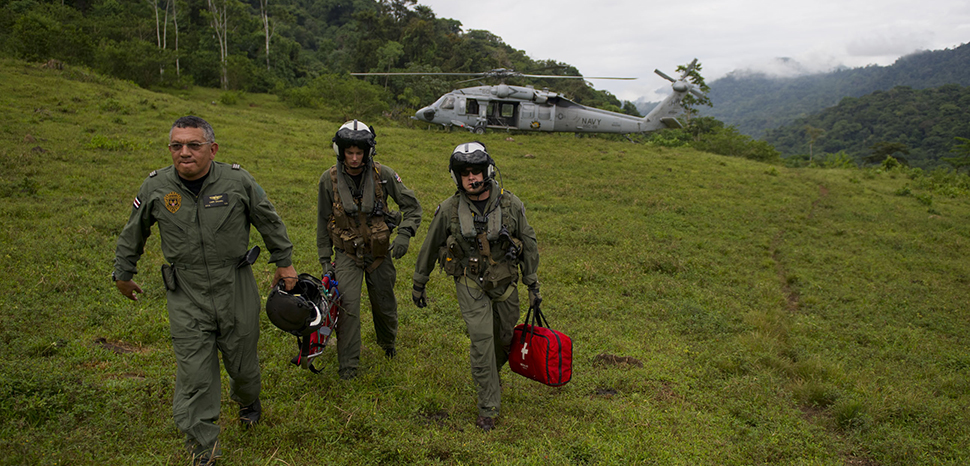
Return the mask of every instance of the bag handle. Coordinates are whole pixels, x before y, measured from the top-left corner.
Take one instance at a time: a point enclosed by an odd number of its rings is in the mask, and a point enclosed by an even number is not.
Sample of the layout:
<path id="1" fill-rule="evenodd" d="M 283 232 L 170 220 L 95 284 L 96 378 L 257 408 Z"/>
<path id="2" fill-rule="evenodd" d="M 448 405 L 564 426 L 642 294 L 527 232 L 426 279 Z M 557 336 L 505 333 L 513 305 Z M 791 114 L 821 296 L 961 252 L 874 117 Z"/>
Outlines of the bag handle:
<path id="1" fill-rule="evenodd" d="M 525 321 L 527 325 L 537 326 L 546 328 L 550 328 L 548 321 L 544 314 L 542 312 L 540 306 L 538 302 L 533 305 L 529 307 Z"/>
<path id="2" fill-rule="evenodd" d="M 530 306 L 528 311 L 526 311 L 524 324 L 526 325 L 519 336 L 522 342 L 526 342 L 529 335 L 535 335 L 536 331 L 536 327 L 542 327 L 549 328 L 549 322 L 542 313 L 542 310 L 539 306 L 539 302 Z"/>
<path id="3" fill-rule="evenodd" d="M 524 340 L 527 334 L 535 335 L 535 327 L 540 327 L 549 328 L 548 321 L 542 313 L 538 302 L 537 303 L 529 307 L 524 323 L 528 327 L 522 332 L 521 336 Z"/>

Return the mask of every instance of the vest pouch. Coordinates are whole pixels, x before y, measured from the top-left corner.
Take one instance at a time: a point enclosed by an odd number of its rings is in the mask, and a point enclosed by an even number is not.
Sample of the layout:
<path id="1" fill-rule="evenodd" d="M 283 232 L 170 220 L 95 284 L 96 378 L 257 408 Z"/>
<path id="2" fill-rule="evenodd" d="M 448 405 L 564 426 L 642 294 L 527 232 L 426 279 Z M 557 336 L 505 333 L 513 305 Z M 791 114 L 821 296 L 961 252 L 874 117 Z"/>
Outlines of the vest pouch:
<path id="1" fill-rule="evenodd" d="M 512 243 L 507 253 L 507 257 L 512 256 L 517 260 L 522 256 L 524 249 L 523 250 L 524 244 L 519 238 L 511 237 Z"/>
<path id="2" fill-rule="evenodd" d="M 390 241 L 390 231 L 387 225 L 381 220 L 370 227 L 371 232 L 370 237 L 370 246 L 371 252 L 375 258 L 387 257 L 388 253 Z"/>
<path id="3" fill-rule="evenodd" d="M 340 230 L 334 227 L 335 226 L 332 222 L 330 233 L 332 243 L 334 248 L 342 250 L 352 255 L 356 253 L 356 249 L 353 241 L 358 237 L 352 230 Z"/>
<path id="4" fill-rule="evenodd" d="M 446 241 L 446 244 L 439 249 L 439 253 L 438 260 L 444 272 L 448 275 L 455 277 L 460 277 L 463 273 L 463 267 L 460 265 L 463 258 L 462 250 L 454 236 L 449 236 Z"/>
<path id="5" fill-rule="evenodd" d="M 384 217 L 384 221 L 387 225 L 389 230 L 392 231 L 401 224 L 403 216 L 400 211 L 389 211 L 385 210 L 383 214 Z"/>
<path id="6" fill-rule="evenodd" d="M 503 288 L 518 281 L 518 274 L 516 269 L 512 262 L 507 261 L 503 261 L 490 265 L 485 272 L 483 279 L 483 287 L 486 291 L 498 288 Z"/>

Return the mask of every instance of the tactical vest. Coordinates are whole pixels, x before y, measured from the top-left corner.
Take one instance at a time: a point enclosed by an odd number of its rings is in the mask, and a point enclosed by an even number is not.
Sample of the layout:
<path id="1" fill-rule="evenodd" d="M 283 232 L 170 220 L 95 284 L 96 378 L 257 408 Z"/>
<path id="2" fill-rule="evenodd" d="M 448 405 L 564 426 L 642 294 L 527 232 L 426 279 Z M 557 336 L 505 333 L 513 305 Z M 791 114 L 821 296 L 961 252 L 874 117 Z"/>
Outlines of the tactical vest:
<path id="1" fill-rule="evenodd" d="M 358 266 L 363 267 L 364 255 L 370 253 L 374 257 L 374 261 L 367 270 L 372 272 L 388 254 L 390 233 L 393 227 L 387 224 L 384 217 L 393 218 L 395 213 L 389 212 L 386 207 L 386 196 L 383 190 L 380 175 L 380 164 L 375 161 L 373 174 L 375 194 L 374 209 L 370 212 L 363 212 L 361 208 L 361 199 L 355 197 L 354 201 L 358 208 L 356 216 L 350 215 L 345 211 L 338 187 L 338 172 L 336 164 L 330 170 L 333 193 L 333 207 L 328 229 L 334 247 L 345 251 L 347 255 L 354 259 Z"/>
<path id="2" fill-rule="evenodd" d="M 498 208 L 483 216 L 474 210 L 462 220 L 459 210 L 460 199 L 456 199 L 451 214 L 448 237 L 445 245 L 439 251 L 439 262 L 446 274 L 475 285 L 487 291 L 516 283 L 518 279 L 518 271 L 517 266 L 523 252 L 523 242 L 511 235 L 511 197 L 501 195 Z M 495 210 L 500 210 L 501 220 L 501 227 L 496 237 L 489 239 L 487 229 L 490 215 L 494 215 Z M 463 234 L 462 223 L 464 219 L 465 227 Z"/>

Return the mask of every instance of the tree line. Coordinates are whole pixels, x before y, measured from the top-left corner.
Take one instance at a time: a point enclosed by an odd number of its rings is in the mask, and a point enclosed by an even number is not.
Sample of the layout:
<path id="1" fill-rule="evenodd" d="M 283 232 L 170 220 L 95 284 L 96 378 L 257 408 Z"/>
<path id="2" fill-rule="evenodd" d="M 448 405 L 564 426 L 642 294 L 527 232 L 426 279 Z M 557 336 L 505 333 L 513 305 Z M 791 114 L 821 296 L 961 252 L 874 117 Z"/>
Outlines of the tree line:
<path id="1" fill-rule="evenodd" d="M 0 54 L 39 63 L 53 60 L 86 67 L 111 76 L 129 80 L 145 88 L 203 86 L 235 91 L 276 93 L 292 105 L 316 107 L 332 102 L 347 109 L 356 105 L 371 114 L 418 107 L 434 101 L 440 95 L 456 87 L 454 83 L 437 77 L 352 78 L 349 72 L 481 72 L 496 68 L 509 68 L 524 72 L 539 70 L 548 75 L 579 75 L 577 68 L 551 59 L 535 61 L 486 30 L 463 31 L 461 21 L 437 17 L 432 10 L 411 0 L 0 0 Z M 635 114 L 633 103 L 622 103 L 607 91 L 598 91 L 582 80 L 531 80 L 530 85 L 553 88 L 582 104 Z"/>

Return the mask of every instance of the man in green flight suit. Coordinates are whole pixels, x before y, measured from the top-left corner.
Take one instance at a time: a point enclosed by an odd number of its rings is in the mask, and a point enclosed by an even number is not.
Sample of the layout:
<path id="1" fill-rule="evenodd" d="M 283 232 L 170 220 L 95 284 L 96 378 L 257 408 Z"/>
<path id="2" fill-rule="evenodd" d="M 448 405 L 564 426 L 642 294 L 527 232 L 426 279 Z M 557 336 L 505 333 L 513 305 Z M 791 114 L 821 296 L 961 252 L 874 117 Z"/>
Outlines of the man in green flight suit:
<path id="1" fill-rule="evenodd" d="M 320 176 L 318 188 L 317 244 L 319 259 L 325 275 L 333 268 L 342 296 L 342 308 L 337 327 L 338 374 L 344 380 L 356 378 L 361 351 L 360 306 L 363 282 L 366 281 L 377 341 L 387 357 L 396 355 L 397 303 L 393 290 L 396 280 L 396 271 L 393 261 L 404 256 L 421 220 L 422 211 L 414 192 L 406 187 L 394 170 L 373 160 L 376 150 L 376 135 L 372 127 L 353 119 L 339 128 L 332 140 L 338 162 Z M 388 195 L 394 200 L 401 212 L 391 212 L 387 202 Z M 392 244 L 389 237 L 396 226 L 399 231 Z"/>
<path id="2" fill-rule="evenodd" d="M 471 375 L 478 389 L 478 418 L 475 424 L 484 431 L 492 430 L 500 409 L 501 393 L 499 371 L 508 360 L 514 328 L 520 315 L 517 285 L 520 271 L 522 281 L 528 288 L 530 305 L 540 300 L 538 275 L 539 257 L 535 230 L 527 223 L 523 201 L 494 181 L 495 165 L 484 144 L 476 141 L 458 145 L 450 157 L 449 170 L 457 188 L 456 194 L 439 204 L 418 257 L 414 274 L 412 298 L 418 308 L 427 307 L 426 285 L 437 261 L 445 273 L 454 278 L 458 303 L 469 334 Z"/>
<path id="3" fill-rule="evenodd" d="M 272 285 L 283 279 L 288 290 L 295 284 L 297 275 L 291 260 L 292 247 L 285 226 L 264 191 L 250 174 L 238 166 L 213 161 L 218 148 L 212 127 L 202 118 L 187 116 L 178 119 L 171 128 L 169 148 L 174 165 L 151 172 L 143 183 L 134 201 L 130 217 L 118 240 L 112 278 L 120 292 L 135 301 L 142 288 L 132 280 L 153 224 L 158 223 L 162 251 L 168 263 L 163 268 L 171 335 L 177 364 L 173 409 L 176 426 L 184 433 L 194 464 L 213 464 L 221 452 L 218 443 L 221 388 L 219 352 L 230 379 L 230 398 L 241 406 L 240 421 L 247 427 L 258 422 L 261 412 L 260 395 L 261 383 L 257 347 L 261 301 L 251 266 L 254 257 L 247 255 L 251 225 L 257 228 L 271 254 L 269 261 L 277 266 Z"/>

